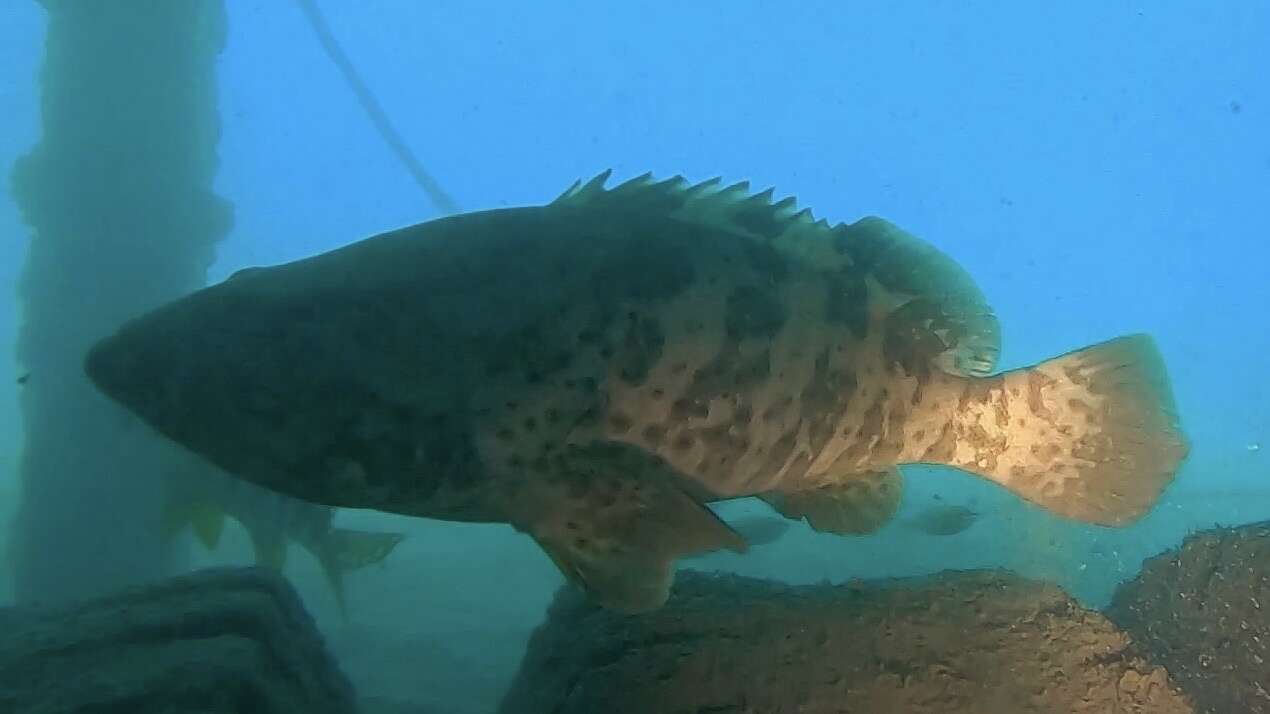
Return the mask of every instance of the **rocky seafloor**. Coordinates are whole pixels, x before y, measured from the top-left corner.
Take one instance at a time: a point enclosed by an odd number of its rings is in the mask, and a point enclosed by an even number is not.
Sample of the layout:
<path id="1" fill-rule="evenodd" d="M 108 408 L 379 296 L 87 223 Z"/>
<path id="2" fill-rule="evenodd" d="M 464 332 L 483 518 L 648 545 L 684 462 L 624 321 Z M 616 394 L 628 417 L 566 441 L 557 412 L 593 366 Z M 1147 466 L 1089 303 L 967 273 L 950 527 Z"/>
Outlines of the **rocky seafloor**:
<path id="1" fill-rule="evenodd" d="M 531 643 L 521 670 L 503 702 L 502 714 L 547 714 L 689 712 L 731 713 L 797 711 L 809 714 L 852 712 L 1070 712 L 1180 713 L 1193 711 L 1164 669 L 1132 652 L 1130 638 L 1100 613 L 1083 608 L 1056 586 L 1022 579 L 1008 573 L 980 571 L 841 586 L 787 586 L 745 577 L 681 572 L 671 601 L 659 611 L 634 617 L 617 616 L 597 608 L 571 589 L 561 592 Z"/>
<path id="2" fill-rule="evenodd" d="M 291 586 L 282 577 L 267 569 L 208 569 L 76 604 L 47 608 L 9 608 L 0 611 L 0 712 L 7 714 L 193 714 L 283 713 L 346 714 L 357 711 L 353 687 L 329 654 L 322 637 Z"/>
<path id="3" fill-rule="evenodd" d="M 1146 561 L 1139 576 L 1120 587 L 1107 611 L 1108 616 L 1133 637 L 1137 651 L 1166 667 L 1175 681 L 1191 695 L 1200 714 L 1270 714 L 1270 520 L 1235 528 L 1216 528 L 1189 536 L 1180 547 Z"/>
<path id="4" fill-rule="evenodd" d="M 885 712 L 943 713 L 982 712 L 1270 714 L 1270 522 L 1204 531 L 1146 563 L 1138 577 L 1122 585 L 1105 613 L 1083 607 L 1056 586 L 1000 571 L 949 571 L 925 577 L 794 586 L 741 576 L 681 571 L 667 606 L 642 616 L 620 616 L 595 607 L 572 587 L 561 588 L 529 643 L 517 675 L 502 699 L 500 714 L 642 713 Z M 357 696 L 288 582 L 267 571 L 249 568 L 207 570 L 72 606 L 0 610 L 0 713 L 141 712 L 290 712 L 392 714 L 435 711 L 405 697 Z"/>

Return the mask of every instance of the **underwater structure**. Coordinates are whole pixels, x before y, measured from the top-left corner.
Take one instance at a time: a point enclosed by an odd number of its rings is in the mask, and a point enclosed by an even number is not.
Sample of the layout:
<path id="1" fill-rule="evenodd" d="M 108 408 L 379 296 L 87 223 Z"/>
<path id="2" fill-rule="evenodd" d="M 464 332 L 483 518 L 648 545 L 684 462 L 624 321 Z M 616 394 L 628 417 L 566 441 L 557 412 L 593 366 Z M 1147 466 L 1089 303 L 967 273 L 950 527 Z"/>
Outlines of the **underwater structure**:
<path id="1" fill-rule="evenodd" d="M 232 207 L 212 190 L 219 133 L 215 62 L 225 43 L 225 8 L 220 0 L 171 3 L 152 0 L 124 3 L 41 1 L 48 14 L 46 53 L 41 73 L 41 140 L 12 170 L 14 197 L 33 236 L 19 287 L 24 310 L 16 357 L 30 377 L 20 397 L 27 438 L 20 467 L 23 490 L 14 535 L 15 593 L 18 601 L 58 601 L 92 595 L 165 574 L 175 563 L 159 537 L 165 473 L 179 466 L 181 457 L 124 418 L 121 410 L 95 393 L 81 372 L 82 353 L 90 343 L 129 316 L 203 285 L 215 245 L 230 231 Z"/>
<path id="2" fill-rule="evenodd" d="M 364 712 L 487 711 L 475 686 L 443 703 L 421 672 L 498 669 L 493 655 L 472 663 L 427 656 L 447 644 L 434 619 L 410 632 L 404 624 L 431 603 L 411 587 L 458 588 L 437 576 L 435 550 L 410 552 L 431 570 L 375 571 L 361 585 L 410 597 L 410 616 L 327 643 L 294 587 L 270 569 L 215 569 L 134 585 L 179 570 L 181 557 L 163 544 L 164 507 L 183 500 L 194 532 L 213 546 L 226 512 L 242 524 L 268 563 L 304 536 L 377 544 L 330 556 L 342 568 L 382 561 L 401 535 L 333 528 L 334 507 L 284 497 L 221 473 L 184 484 L 171 477 L 198 470 L 182 455 L 145 435 L 83 383 L 79 361 L 86 347 L 126 318 L 200 288 L 215 245 L 228 232 L 231 211 L 210 187 L 216 164 L 215 61 L 225 40 L 223 0 L 171 6 L 152 0 L 114 4 L 42 0 L 50 14 L 43 142 L 14 171 L 14 186 L 36 238 L 23 282 L 26 324 L 20 348 L 28 438 L 18 571 L 22 607 L 0 609 L 0 711 Z M 584 596 L 594 571 L 561 569 L 576 576 L 560 590 L 526 646 L 500 647 L 523 658 L 498 711 L 797 711 L 1030 712 L 1270 713 L 1270 522 L 1201 532 L 1148 562 L 1102 613 L 1052 583 L 1002 570 L 942 571 L 920 576 L 795 585 L 758 577 L 680 570 L 659 608 L 630 616 Z M 726 523 L 752 546 L 767 546 L 794 526 L 844 532 L 894 516 L 898 474 L 888 470 L 866 483 L 886 485 L 855 511 L 839 507 L 850 499 L 812 500 L 769 493 L 774 515 Z M 1169 440 L 1114 476 L 1153 476 L 1132 505 L 1117 487 L 1054 499 L 1052 490 L 1034 489 L 1058 505 L 1117 522 L 1152 504 L 1186 448 L 1180 437 Z M 456 205 L 409 153 L 332 38 L 313 0 L 295 0 L 385 140 L 442 213 L 456 213 Z M 667 338 L 646 321 L 622 322 L 618 314 L 615 371 L 628 388 L 666 403 L 664 384 L 650 380 Z M 972 527 L 981 510 L 943 503 L 903 525 L 931 536 L 954 536 Z M 529 449 L 559 413 L 553 405 L 525 418 L 523 407 L 491 402 L 488 409 L 522 410 L 495 439 Z M 1064 533 L 1045 522 L 1028 529 L 1015 548 L 1054 551 L 1048 569 L 1083 568 L 1078 552 L 1054 541 Z M 754 292 L 737 292 L 719 334 L 772 326 Z M 689 433 L 715 456 L 742 453 L 736 418 Z M 609 425 L 646 441 L 675 444 L 658 422 L 616 412 Z M 728 376 L 753 379 L 756 373 L 735 362 L 740 340 L 707 366 L 728 366 Z M 522 334 L 507 345 L 551 366 L 537 334 Z M 729 206 L 752 226 L 769 208 L 761 195 Z M 597 550 L 547 529 L 548 545 L 572 547 L 584 567 Z M 818 362 L 806 361 L 815 389 L 797 391 L 813 403 L 827 393 Z M 972 362 L 996 356 L 993 340 L 967 342 Z M 687 389 L 674 428 L 697 425 Z M 431 423 L 432 447 L 455 443 L 443 424 Z M 491 651 L 490 630 L 463 633 Z M 1157 388 L 1153 413 L 1174 416 Z M 334 475 L 358 481 L 361 462 Z M 1135 372 L 1150 387 L 1162 369 Z M 611 492 L 583 505 L 611 507 Z M 367 446 L 394 447 L 381 431 Z M 240 286 L 269 274 L 245 270 Z M 394 659 L 402 665 L 388 674 L 373 671 Z M 931 342 L 909 340 L 909 357 Z M 500 569 L 500 586 L 519 582 Z M 693 552 L 694 569 L 712 562 Z M 837 316 L 862 320 L 868 309 Z M 404 421 L 418 415 L 389 409 Z"/>
<path id="3" fill-rule="evenodd" d="M 44 712 L 51 714 L 90 712 L 178 713 L 183 712 L 240 712 L 244 714 L 351 714 L 358 711 L 353 688 L 331 656 L 296 592 L 280 575 L 268 568 L 212 568 L 150 584 L 135 586 L 71 605 L 0 609 L 0 624 L 7 636 L 0 641 L 0 712 Z"/>

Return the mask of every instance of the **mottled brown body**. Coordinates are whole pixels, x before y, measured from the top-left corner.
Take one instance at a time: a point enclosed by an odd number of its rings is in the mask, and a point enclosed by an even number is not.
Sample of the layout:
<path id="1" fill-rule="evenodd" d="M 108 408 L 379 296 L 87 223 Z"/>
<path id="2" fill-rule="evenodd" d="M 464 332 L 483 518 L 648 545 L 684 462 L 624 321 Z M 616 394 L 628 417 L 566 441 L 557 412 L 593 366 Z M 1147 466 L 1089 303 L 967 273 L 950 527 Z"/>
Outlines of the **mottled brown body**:
<path id="1" fill-rule="evenodd" d="M 610 324 L 598 329 L 567 318 L 555 324 L 552 339 L 577 340 L 573 364 L 534 388 L 516 374 L 483 385 L 491 411 L 480 422 L 479 448 L 493 471 L 550 473 L 569 447 L 608 442 L 632 446 L 647 455 L 649 468 L 669 470 L 704 498 L 731 498 L 782 489 L 799 490 L 843 482 L 851 476 L 898 463 L 902 454 L 916 454 L 936 446 L 969 382 L 941 374 L 911 374 L 884 356 L 884 314 L 869 315 L 867 297 L 862 297 L 863 315 L 855 330 L 829 315 L 829 294 L 850 289 L 862 276 L 821 273 L 784 265 L 779 282 L 761 268 L 707 254 L 694 271 L 700 276 L 673 297 L 657 301 L 625 300 Z M 738 327 L 737 304 L 747 298 L 768 313 Z M 693 241 L 731 245 L 736 241 L 708 226 Z"/>
<path id="2" fill-rule="evenodd" d="M 85 367 L 97 385 L 161 431 L 237 476 L 310 501 L 448 519 L 508 522 L 533 536 L 567 575 L 612 607 L 636 612 L 664 601 L 675 558 L 720 548 L 744 549 L 744 542 L 702 503 L 752 494 L 823 531 L 873 532 L 897 511 L 902 487 L 897 464 L 946 463 L 992 479 L 1045 508 L 1088 521 L 1113 524 L 1136 518 L 1155 501 L 1185 452 L 1158 355 L 1147 337 L 1123 338 L 1023 370 L 990 377 L 1000 348 L 997 320 L 973 281 L 949 257 L 879 218 L 834 227 L 744 187 L 639 179 L 605 190 L 602 176 L 545 206 L 467 214 L 396 231 L 295 263 L 250 271 L 138 319 L 95 348 Z"/>

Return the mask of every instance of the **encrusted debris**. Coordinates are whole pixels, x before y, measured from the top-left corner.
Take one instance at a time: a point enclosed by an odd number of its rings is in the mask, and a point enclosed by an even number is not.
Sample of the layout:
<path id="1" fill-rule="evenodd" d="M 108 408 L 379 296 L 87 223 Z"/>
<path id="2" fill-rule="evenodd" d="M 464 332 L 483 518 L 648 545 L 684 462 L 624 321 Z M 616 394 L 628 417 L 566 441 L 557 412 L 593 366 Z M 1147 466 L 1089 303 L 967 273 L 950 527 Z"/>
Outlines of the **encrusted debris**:
<path id="1" fill-rule="evenodd" d="M 1193 697 L 1198 711 L 1204 714 L 1270 714 L 1270 520 L 1234 528 L 1216 528 L 1189 536 L 1180 547 L 1147 561 L 1138 577 L 1118 588 L 1107 614 L 1133 636 L 1146 655 L 1166 666 L 1180 685 Z"/>
<path id="2" fill-rule="evenodd" d="M 328 653 L 323 640 L 293 589 L 278 575 L 266 569 L 210 569 L 69 606 L 53 608 L 16 608 L 0 611 L 0 712 L 55 714 L 86 712 L 260 714 L 303 712 L 311 714 L 350 714 L 356 710 L 354 690 Z"/>
<path id="3" fill-rule="evenodd" d="M 660 712 L 764 713 L 901 712 L 916 714 L 987 712 L 1078 714 L 1101 712 L 1180 714 L 1194 711 L 1163 669 L 1131 652 L 1129 638 L 1098 612 L 1083 608 L 1056 586 L 1027 580 L 1000 571 L 951 572 L 929 577 L 841 585 L 791 586 L 730 575 L 710 575 L 682 571 L 669 603 L 661 610 L 637 616 L 618 616 L 589 604 L 571 587 L 559 592 L 545 622 L 534 635 L 520 671 L 501 707 L 505 714 L 655 713 Z"/>

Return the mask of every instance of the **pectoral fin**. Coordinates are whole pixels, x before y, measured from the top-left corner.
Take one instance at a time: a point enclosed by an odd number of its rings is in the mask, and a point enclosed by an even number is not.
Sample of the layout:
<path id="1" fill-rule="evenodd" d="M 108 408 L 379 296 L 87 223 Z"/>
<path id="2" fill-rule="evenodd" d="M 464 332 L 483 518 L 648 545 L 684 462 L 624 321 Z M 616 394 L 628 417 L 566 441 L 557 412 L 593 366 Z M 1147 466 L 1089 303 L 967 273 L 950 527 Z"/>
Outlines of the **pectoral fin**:
<path id="1" fill-rule="evenodd" d="M 761 498 L 784 516 L 795 520 L 805 518 L 811 527 L 817 531 L 848 535 L 862 535 L 875 532 L 892 519 L 898 510 L 902 496 L 902 477 L 896 468 L 865 472 L 844 477 L 840 483 L 802 491 L 777 491 L 761 494 Z"/>
<path id="2" fill-rule="evenodd" d="M 575 478 L 565 487 L 540 486 L 534 500 L 542 504 L 528 516 L 533 519 L 517 526 L 532 535 L 569 581 L 583 587 L 599 604 L 616 611 L 631 614 L 659 608 L 668 598 L 675 559 L 725 548 L 744 553 L 746 542 L 706 507 L 670 483 L 656 479 L 642 480 L 599 474 Z"/>

